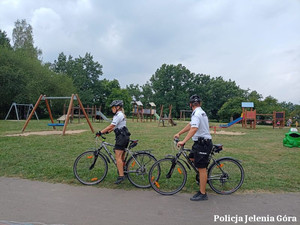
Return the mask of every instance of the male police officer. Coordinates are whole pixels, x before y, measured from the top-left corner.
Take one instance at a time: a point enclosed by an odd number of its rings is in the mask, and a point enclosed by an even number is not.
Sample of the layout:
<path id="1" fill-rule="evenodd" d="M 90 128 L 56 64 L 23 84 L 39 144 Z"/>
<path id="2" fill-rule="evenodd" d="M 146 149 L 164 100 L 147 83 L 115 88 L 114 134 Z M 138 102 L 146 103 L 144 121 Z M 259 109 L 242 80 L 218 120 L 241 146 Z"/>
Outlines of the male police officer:
<path id="1" fill-rule="evenodd" d="M 209 128 L 208 118 L 205 112 L 202 110 L 200 97 L 197 95 L 192 95 L 189 102 L 190 106 L 193 111 L 192 113 L 191 122 L 184 128 L 176 134 L 175 133 L 174 138 L 178 138 L 182 134 L 188 132 L 186 136 L 182 141 L 178 142 L 178 146 L 184 145 L 191 137 L 194 142 L 192 147 L 192 151 L 189 157 L 193 160 L 195 165 L 198 169 L 199 173 L 199 181 L 200 179 L 199 190 L 194 196 L 189 199 L 195 201 L 207 200 L 208 198 L 206 193 L 207 173 L 207 167 L 209 163 L 209 155 L 211 151 L 212 147 L 212 142 L 210 133 Z"/>

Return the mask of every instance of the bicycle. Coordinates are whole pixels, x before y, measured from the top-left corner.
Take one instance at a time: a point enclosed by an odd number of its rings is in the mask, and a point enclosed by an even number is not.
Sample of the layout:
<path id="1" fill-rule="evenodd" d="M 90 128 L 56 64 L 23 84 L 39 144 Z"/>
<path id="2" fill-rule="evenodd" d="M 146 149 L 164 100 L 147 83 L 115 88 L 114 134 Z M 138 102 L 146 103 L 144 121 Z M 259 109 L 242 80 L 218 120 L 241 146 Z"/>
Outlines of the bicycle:
<path id="1" fill-rule="evenodd" d="M 172 195 L 177 193 L 182 190 L 186 183 L 187 179 L 187 172 L 184 165 L 184 163 L 189 170 L 193 169 L 196 173 L 196 180 L 199 185 L 199 173 L 192 160 L 187 156 L 191 149 L 185 149 L 182 145 L 176 155 L 168 155 L 164 158 L 154 163 L 149 172 L 149 182 L 152 188 L 157 192 L 163 195 Z M 219 194 L 225 195 L 232 194 L 240 188 L 244 180 L 244 169 L 239 161 L 230 157 L 224 157 L 217 159 L 213 158 L 215 154 L 223 150 L 223 146 L 220 144 L 214 144 L 209 156 L 208 179 L 207 181 L 212 190 Z M 173 142 L 177 149 L 178 138 Z M 185 160 L 180 158 L 183 154 Z"/>
<path id="2" fill-rule="evenodd" d="M 108 163 L 112 162 L 116 167 L 116 160 L 112 152 L 114 150 L 108 150 L 114 148 L 114 145 L 109 143 L 105 142 L 106 137 L 102 134 L 101 135 L 102 141 L 99 147 L 93 148 L 79 155 L 76 159 L 73 166 L 73 171 L 75 176 L 79 182 L 85 185 L 94 185 L 98 184 L 105 179 L 108 171 Z M 148 172 L 151 167 L 153 163 L 157 161 L 155 157 L 149 152 L 152 150 L 143 150 L 134 152 L 130 150 L 138 145 L 138 140 L 130 140 L 129 147 L 125 149 L 124 174 L 133 185 L 139 188 L 149 188 L 150 186 L 148 176 Z M 96 146 L 98 143 L 98 138 L 96 135 Z"/>

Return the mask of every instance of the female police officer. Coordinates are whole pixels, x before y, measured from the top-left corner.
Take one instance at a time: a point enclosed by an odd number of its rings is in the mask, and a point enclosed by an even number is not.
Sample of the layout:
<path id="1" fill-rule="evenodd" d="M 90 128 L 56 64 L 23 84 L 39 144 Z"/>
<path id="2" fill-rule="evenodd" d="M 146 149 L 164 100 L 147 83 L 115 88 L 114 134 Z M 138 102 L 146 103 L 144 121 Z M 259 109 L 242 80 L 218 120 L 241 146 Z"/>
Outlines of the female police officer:
<path id="1" fill-rule="evenodd" d="M 126 149 L 129 143 L 130 132 L 128 130 L 126 126 L 126 120 L 125 115 L 123 109 L 123 101 L 121 100 L 114 100 L 110 105 L 111 108 L 113 113 L 115 114 L 112 121 L 110 125 L 99 132 L 102 133 L 109 133 L 114 130 L 116 138 L 115 147 L 115 154 L 117 166 L 119 174 L 119 175 L 115 183 L 116 184 L 118 184 L 125 180 L 124 172 L 123 167 L 123 162 L 125 154 L 125 147 Z"/>
<path id="2" fill-rule="evenodd" d="M 208 160 L 212 147 L 212 143 L 211 136 L 209 131 L 209 127 L 208 118 L 205 112 L 202 110 L 200 97 L 197 95 L 192 95 L 189 102 L 190 106 L 193 111 L 191 121 L 188 125 L 176 134 L 175 133 L 174 138 L 178 138 L 182 134 L 188 132 L 186 136 L 182 141 L 178 142 L 178 146 L 183 145 L 191 138 L 194 142 L 192 149 L 192 154 L 188 157 L 193 158 L 195 166 L 197 167 L 199 172 L 200 186 L 199 191 L 189 200 L 196 201 L 207 200 L 208 198 L 206 193 L 207 173 Z"/>

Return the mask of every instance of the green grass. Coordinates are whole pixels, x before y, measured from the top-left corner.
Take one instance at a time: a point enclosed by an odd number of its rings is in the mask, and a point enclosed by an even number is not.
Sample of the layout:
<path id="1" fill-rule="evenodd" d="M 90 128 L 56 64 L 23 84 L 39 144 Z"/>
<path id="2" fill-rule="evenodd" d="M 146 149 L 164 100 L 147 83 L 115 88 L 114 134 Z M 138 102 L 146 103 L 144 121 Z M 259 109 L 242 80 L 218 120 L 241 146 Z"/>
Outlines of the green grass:
<path id="1" fill-rule="evenodd" d="M 81 185 L 74 177 L 72 169 L 74 160 L 77 156 L 88 148 L 95 146 L 94 137 L 87 124 L 84 119 L 81 124 L 75 123 L 69 124 L 68 130 L 86 129 L 87 131 L 80 134 L 66 135 L 67 136 L 57 135 L 40 136 L 32 135 L 26 136 L 8 137 L 5 135 L 20 133 L 25 121 L 6 121 L 0 120 L 0 176 L 15 177 L 52 182 L 56 182 Z M 226 156 L 230 156 L 241 160 L 245 171 L 245 181 L 239 192 L 295 192 L 300 191 L 300 148 L 287 148 L 282 145 L 282 141 L 286 132 L 288 132 L 287 128 L 282 129 L 265 126 L 257 126 L 256 130 L 248 129 L 243 129 L 239 124 L 222 131 L 241 132 L 245 134 L 240 136 L 230 135 L 213 134 L 213 143 L 220 143 L 224 145 L 224 151 L 216 155 L 217 158 Z M 133 139 L 139 139 L 139 144 L 134 150 L 150 149 L 154 149 L 153 153 L 158 159 L 162 158 L 167 154 L 173 154 L 177 153 L 172 149 L 172 136 L 185 126 L 187 122 L 178 121 L 176 127 L 158 127 L 157 122 L 133 122 L 129 118 L 127 123 Z M 127 180 L 124 184 L 118 186 L 113 184 L 117 176 L 116 168 L 110 163 L 107 178 L 96 187 L 118 188 L 135 189 Z M 26 132 L 52 130 L 52 128 L 47 126 L 48 121 L 40 121 L 32 120 L 27 127 Z M 194 192 L 198 188 L 195 182 L 195 173 L 189 172 L 187 184 L 183 191 L 190 192 Z M 105 127 L 108 123 L 105 122 L 101 123 L 92 123 L 96 131 Z M 114 142 L 114 134 L 109 134 L 107 141 Z M 187 147 L 191 147 L 192 141 L 187 144 Z M 62 127 L 58 127 L 57 130 L 62 130 Z"/>

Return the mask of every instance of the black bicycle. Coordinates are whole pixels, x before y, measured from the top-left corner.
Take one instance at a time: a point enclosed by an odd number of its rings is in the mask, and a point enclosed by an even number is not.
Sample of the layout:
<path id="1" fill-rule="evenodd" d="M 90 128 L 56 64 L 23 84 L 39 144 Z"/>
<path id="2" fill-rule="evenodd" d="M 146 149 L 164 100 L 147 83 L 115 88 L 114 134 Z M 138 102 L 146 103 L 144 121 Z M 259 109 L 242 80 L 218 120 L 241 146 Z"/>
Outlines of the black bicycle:
<path id="1" fill-rule="evenodd" d="M 109 143 L 105 142 L 105 136 L 101 133 L 102 141 L 99 147 L 93 148 L 79 155 L 76 159 L 74 163 L 73 170 L 74 174 L 78 181 L 85 185 L 93 185 L 98 184 L 105 179 L 108 171 L 108 163 L 112 162 L 116 167 L 116 161 L 113 152 L 114 145 Z M 155 157 L 149 152 L 152 150 L 145 150 L 133 152 L 131 149 L 138 145 L 138 140 L 130 140 L 129 147 L 125 150 L 124 173 L 126 177 L 127 175 L 129 181 L 135 186 L 139 188 L 148 188 L 150 187 L 148 175 L 151 167 L 153 163 L 157 161 Z M 96 135 L 96 143 L 98 142 L 98 138 Z"/>
<path id="2" fill-rule="evenodd" d="M 180 151 L 175 155 L 168 155 L 164 158 L 154 163 L 149 172 L 149 181 L 152 188 L 157 192 L 163 195 L 172 195 L 182 190 L 186 183 L 187 179 L 187 173 L 185 166 L 191 170 L 191 167 L 196 173 L 196 180 L 199 184 L 199 173 L 193 162 L 188 156 L 191 150 L 183 147 L 177 148 L 177 144 L 179 140 L 174 140 L 174 146 Z M 213 145 L 213 147 L 209 159 L 210 164 L 208 168 L 208 183 L 212 190 L 219 194 L 226 195 L 233 193 L 239 189 L 243 183 L 244 179 L 244 169 L 239 161 L 230 157 L 224 157 L 217 159 L 213 158 L 215 154 L 223 150 L 223 146 L 219 144 Z M 183 154 L 185 160 L 180 158 Z"/>

